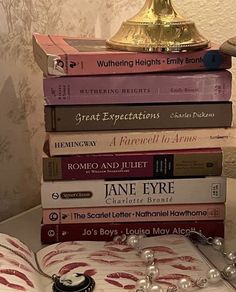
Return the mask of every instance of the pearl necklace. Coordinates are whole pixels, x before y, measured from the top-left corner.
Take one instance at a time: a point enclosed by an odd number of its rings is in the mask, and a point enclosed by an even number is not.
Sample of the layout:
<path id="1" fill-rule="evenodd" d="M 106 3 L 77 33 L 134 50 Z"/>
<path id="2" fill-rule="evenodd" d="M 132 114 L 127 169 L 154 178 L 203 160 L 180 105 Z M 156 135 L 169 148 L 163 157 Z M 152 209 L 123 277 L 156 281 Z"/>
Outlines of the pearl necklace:
<path id="1" fill-rule="evenodd" d="M 218 271 L 215 267 L 208 270 L 206 274 L 200 278 L 194 281 L 187 278 L 183 278 L 178 281 L 177 285 L 172 285 L 167 288 L 167 292 L 191 291 L 192 288 L 201 289 L 205 288 L 209 285 L 213 284 L 217 284 L 222 278 L 228 281 L 236 278 L 236 252 L 224 252 L 224 242 L 223 238 L 217 237 L 214 238 L 210 237 L 208 238 L 199 232 L 191 231 L 188 235 L 189 238 L 194 237 L 196 242 L 203 244 L 211 245 L 214 249 L 220 252 L 229 263 L 225 267 L 222 271 Z M 136 284 L 135 292 L 164 292 L 164 289 L 159 285 L 154 282 L 157 280 L 160 274 L 160 270 L 155 262 L 154 252 L 150 249 L 144 248 L 146 249 L 140 249 L 140 240 L 146 236 L 142 235 L 131 235 L 127 236 L 123 235 L 121 236 L 116 236 L 113 241 L 120 244 L 126 244 L 136 250 L 138 255 L 142 260 L 146 266 L 145 277 L 137 281 Z"/>

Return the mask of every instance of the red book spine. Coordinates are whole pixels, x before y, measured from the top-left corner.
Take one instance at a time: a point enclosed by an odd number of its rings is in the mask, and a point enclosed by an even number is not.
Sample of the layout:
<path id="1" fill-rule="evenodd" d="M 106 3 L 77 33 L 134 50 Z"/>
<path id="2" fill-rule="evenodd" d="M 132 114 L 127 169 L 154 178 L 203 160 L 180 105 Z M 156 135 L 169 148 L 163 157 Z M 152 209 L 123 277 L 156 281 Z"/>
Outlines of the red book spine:
<path id="1" fill-rule="evenodd" d="M 73 241 L 81 241 L 85 240 L 96 241 L 112 241 L 115 236 L 123 234 L 129 235 L 132 234 L 144 234 L 147 236 L 154 236 L 170 234 L 175 234 L 186 235 L 190 231 L 201 231 L 206 237 L 216 237 L 214 236 L 224 237 L 224 221 L 181 221 L 177 222 L 144 222 L 122 223 L 99 223 L 77 224 L 45 224 L 41 226 L 41 242 L 49 244 L 58 242 Z"/>
<path id="2" fill-rule="evenodd" d="M 215 149 L 204 149 L 186 150 L 146 152 L 126 153 L 87 155 L 77 155 L 57 157 L 43 157 L 43 177 L 44 181 L 59 180 L 71 180 L 75 179 L 79 180 L 117 178 L 145 178 L 150 177 L 160 178 L 185 177 L 216 176 L 220 176 L 222 172 L 222 151 L 219 147 Z"/>

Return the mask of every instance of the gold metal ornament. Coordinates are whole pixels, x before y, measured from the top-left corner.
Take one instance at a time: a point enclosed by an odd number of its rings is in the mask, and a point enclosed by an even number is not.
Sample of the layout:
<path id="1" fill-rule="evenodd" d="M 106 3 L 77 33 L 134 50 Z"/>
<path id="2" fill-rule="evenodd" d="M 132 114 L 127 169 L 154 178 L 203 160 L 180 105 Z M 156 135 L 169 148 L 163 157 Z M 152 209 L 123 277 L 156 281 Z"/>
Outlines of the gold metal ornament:
<path id="1" fill-rule="evenodd" d="M 185 19 L 176 12 L 172 5 L 171 0 L 146 0 L 145 4 L 138 14 L 123 23 L 117 33 L 110 39 L 108 39 L 106 43 L 109 48 L 117 50 L 135 51 L 144 52 L 182 52 L 200 50 L 210 47 L 210 42 L 198 32 L 194 22 Z"/>

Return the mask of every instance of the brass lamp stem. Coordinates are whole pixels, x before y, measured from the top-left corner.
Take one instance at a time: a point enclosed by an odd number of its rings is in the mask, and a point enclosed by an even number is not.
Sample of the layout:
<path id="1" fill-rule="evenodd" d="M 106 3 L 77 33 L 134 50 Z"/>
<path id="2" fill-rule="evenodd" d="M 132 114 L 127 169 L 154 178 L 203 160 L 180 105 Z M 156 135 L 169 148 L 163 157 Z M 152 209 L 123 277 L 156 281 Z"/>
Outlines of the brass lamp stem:
<path id="1" fill-rule="evenodd" d="M 119 30 L 111 39 L 107 40 L 107 46 L 113 49 L 133 51 L 154 52 L 156 51 L 161 52 L 179 52 L 203 49 L 209 47 L 210 45 L 209 41 L 199 34 L 193 22 L 185 19 L 176 12 L 172 5 L 171 0 L 146 0 L 145 4 L 137 14 L 122 24 L 121 28 Z"/>
<path id="2" fill-rule="evenodd" d="M 176 14 L 173 8 L 171 0 L 151 0 L 147 0 L 143 8 L 144 12 L 147 9 L 149 9 L 153 11 L 153 15 L 154 14 L 158 16 L 164 16 Z"/>

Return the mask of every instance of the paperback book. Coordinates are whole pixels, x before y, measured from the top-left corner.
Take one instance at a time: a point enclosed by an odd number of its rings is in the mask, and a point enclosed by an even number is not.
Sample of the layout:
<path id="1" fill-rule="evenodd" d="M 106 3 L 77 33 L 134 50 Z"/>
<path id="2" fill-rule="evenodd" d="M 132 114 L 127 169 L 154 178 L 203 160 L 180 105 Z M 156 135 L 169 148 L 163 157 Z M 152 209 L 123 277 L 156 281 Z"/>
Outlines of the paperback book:
<path id="1" fill-rule="evenodd" d="M 77 132 L 49 132 L 46 139 L 48 141 L 49 151 L 51 156 L 71 155 L 83 154 L 131 152 L 140 151 L 155 151 L 166 150 L 189 149 L 196 149 L 208 147 L 209 148 L 214 148 L 218 147 L 223 148 L 232 148 L 236 147 L 236 128 L 203 128 L 201 129 L 193 129 L 145 130 L 101 131 L 94 131 L 75 133 Z"/>
<path id="2" fill-rule="evenodd" d="M 166 178 L 189 177 L 216 176 L 220 176 L 222 173 L 223 153 L 221 148 L 217 148 L 209 149 L 204 149 L 181 150 L 169 151 L 143 152 L 120 153 L 85 155 L 76 155 L 55 157 L 51 157 L 45 154 L 43 157 L 43 181 L 63 180 L 110 179 L 114 178 L 118 179 L 127 178 Z"/>
<path id="3" fill-rule="evenodd" d="M 64 77 L 45 77 L 43 81 L 44 97 L 48 105 L 60 105 L 105 104 L 154 103 L 177 102 L 208 102 L 227 101 L 231 98 L 232 78 L 232 74 L 226 70 L 219 70 L 215 71 L 185 72 L 177 73 L 169 72 L 167 73 L 123 74 L 100 76 L 71 76 L 70 78 Z"/>
<path id="4" fill-rule="evenodd" d="M 54 208 L 48 209 L 43 209 L 43 224 L 72 224 L 81 223 L 79 224 L 88 223 L 100 223 L 139 222 L 170 221 L 188 221 L 195 220 L 199 221 L 203 220 L 207 221 L 214 220 L 225 220 L 225 204 L 195 204 L 161 205 L 163 206 L 154 205 L 132 206 L 105 207 L 71 208 L 64 208 L 58 209 Z"/>
<path id="5" fill-rule="evenodd" d="M 56 208 L 107 207 L 118 206 L 122 207 L 127 206 L 156 205 L 191 204 L 224 203 L 226 198 L 226 187 L 227 178 L 221 177 L 189 178 L 170 179 L 122 180 L 97 180 L 49 181 L 41 183 L 41 200 L 43 208 Z"/>
<path id="6" fill-rule="evenodd" d="M 90 75 L 113 74 L 128 74 L 150 72 L 173 71 L 208 70 L 228 69 L 231 68 L 231 57 L 219 51 L 219 45 L 213 45 L 208 49 L 191 52 L 181 53 L 146 53 L 118 51 L 107 49 L 105 44 L 105 40 L 98 39 L 94 39 L 66 36 L 45 35 L 35 33 L 33 36 L 33 49 L 35 60 L 45 75 L 63 76 L 68 75 Z"/>
<path id="7" fill-rule="evenodd" d="M 208 237 L 213 237 L 217 236 L 224 237 L 225 231 L 223 220 L 205 221 L 206 220 L 198 221 L 195 220 L 191 221 L 169 221 L 139 222 L 105 223 L 82 223 L 69 224 L 71 223 L 63 224 L 62 223 L 56 224 L 41 224 L 41 241 L 48 244 L 51 243 L 80 240 L 105 241 L 103 240 L 109 241 L 113 240 L 114 236 L 119 236 L 123 234 L 130 235 L 140 235 L 144 234 L 149 237 L 152 236 L 168 235 L 172 234 L 177 235 L 186 235 L 191 231 L 201 232 Z"/>
<path id="8" fill-rule="evenodd" d="M 0 273 L 1 273 L 1 280 L 0 285 L 1 291 L 24 291 L 51 292 L 53 283 L 51 279 L 37 273 L 32 267 L 40 268 L 45 274 L 51 276 L 54 274 L 65 279 L 69 279 L 77 273 L 83 274 L 92 277 L 95 283 L 95 292 L 120 291 L 135 291 L 136 281 L 145 276 L 145 265 L 135 250 L 126 245 L 112 242 L 105 242 L 79 241 L 60 243 L 45 247 L 35 254 L 25 245 L 17 239 L 1 233 L 0 240 L 1 245 L 0 249 L 2 257 Z M 207 259 L 193 244 L 187 237 L 173 235 L 145 238 L 140 241 L 140 249 L 152 249 L 160 270 L 160 274 L 155 282 L 160 285 L 165 289 L 176 286 L 179 279 L 186 278 L 190 279 L 193 283 L 205 275 L 212 266 Z M 203 291 L 209 292 L 218 291 L 216 292 L 236 291 L 227 281 L 221 279 L 218 284 L 210 285 Z M 18 254 L 8 250 L 4 246 L 9 247 Z"/>
<path id="9" fill-rule="evenodd" d="M 106 105 L 75 105 L 45 106 L 45 123 L 46 131 L 51 132 L 76 132 L 80 131 L 131 130 L 154 129 L 161 129 L 206 128 L 211 128 L 230 127 L 232 123 L 232 102 L 210 102 L 208 103 L 184 103 L 150 104 Z"/>

